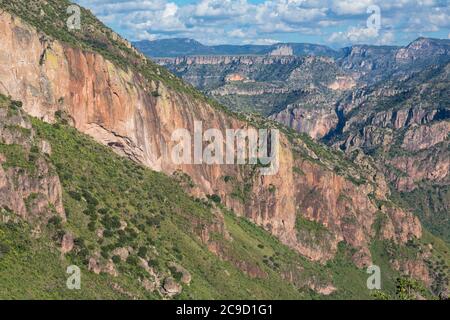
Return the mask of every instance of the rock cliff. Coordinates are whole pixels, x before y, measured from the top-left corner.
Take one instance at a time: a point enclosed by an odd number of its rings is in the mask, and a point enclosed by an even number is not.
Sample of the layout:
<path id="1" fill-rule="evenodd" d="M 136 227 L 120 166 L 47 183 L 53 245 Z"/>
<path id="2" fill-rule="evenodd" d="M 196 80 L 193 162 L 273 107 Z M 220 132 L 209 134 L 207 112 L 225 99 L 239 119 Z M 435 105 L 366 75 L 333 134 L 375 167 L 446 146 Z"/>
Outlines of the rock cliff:
<path id="1" fill-rule="evenodd" d="M 1 218 L 3 222 L 15 220 L 15 216 L 10 214 L 15 213 L 25 220 L 38 223 L 45 221 L 55 215 L 60 216 L 64 221 L 65 215 L 62 199 L 62 188 L 58 177 L 55 173 L 53 166 L 49 163 L 43 155 L 51 153 L 47 142 L 35 140 L 35 134 L 29 121 L 17 103 L 14 110 L 14 114 L 9 114 L 10 110 L 0 96 L 0 202 Z"/>
<path id="2" fill-rule="evenodd" d="M 70 45 L 42 33 L 10 13 L 4 11 L 0 16 L 0 88 L 6 94 L 23 101 L 23 110 L 36 117 L 51 122 L 62 116 L 80 131 L 91 136 L 97 141 L 112 148 L 118 153 L 155 170 L 171 174 L 179 169 L 190 176 L 195 185 L 192 192 L 196 196 L 217 194 L 223 203 L 237 214 L 249 217 L 252 221 L 268 230 L 286 244 L 313 260 L 326 261 L 335 256 L 338 242 L 344 240 L 356 249 L 355 263 L 360 266 L 367 265 L 371 260 L 369 245 L 374 234 L 372 226 L 380 210 L 386 217 L 385 236 L 399 243 L 421 236 L 421 227 L 418 219 L 398 208 L 378 206 L 374 198 L 388 201 L 388 192 L 382 178 L 359 166 L 345 161 L 338 155 L 308 140 L 304 141 L 294 134 L 280 136 L 280 168 L 277 175 L 262 176 L 251 166 L 217 165 L 175 165 L 166 151 L 172 149 L 171 133 L 181 127 L 193 133 L 195 120 L 204 120 L 204 128 L 215 128 L 224 133 L 226 129 L 248 128 L 252 126 L 248 120 L 237 118 L 186 92 L 174 90 L 166 81 L 149 77 L 137 69 L 120 67 L 97 52 Z M 323 238 L 301 227 L 300 219 L 312 221 L 325 228 Z M 269 59 L 293 59 L 273 57 Z"/>

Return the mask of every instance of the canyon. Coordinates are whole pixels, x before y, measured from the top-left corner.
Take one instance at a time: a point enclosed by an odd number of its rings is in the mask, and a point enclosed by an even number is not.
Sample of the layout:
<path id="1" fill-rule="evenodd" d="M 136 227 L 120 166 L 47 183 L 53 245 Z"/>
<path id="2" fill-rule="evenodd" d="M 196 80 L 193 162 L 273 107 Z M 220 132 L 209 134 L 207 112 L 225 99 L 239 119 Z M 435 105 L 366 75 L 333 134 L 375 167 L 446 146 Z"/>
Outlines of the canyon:
<path id="1" fill-rule="evenodd" d="M 377 142 L 369 127 L 362 133 L 340 140 L 337 135 L 330 138 L 330 145 L 348 146 L 345 151 L 352 154 L 352 158 L 282 126 L 280 122 L 298 129 L 290 115 L 302 119 L 299 131 L 318 139 L 327 136 L 341 121 L 330 102 L 346 101 L 346 91 L 361 87 L 359 81 L 351 72 L 338 68 L 331 57 L 313 57 L 277 56 L 252 58 L 238 57 L 239 65 L 252 69 L 256 64 L 283 66 L 279 73 L 285 75 L 289 92 L 301 92 L 303 113 L 294 111 L 283 116 L 283 110 L 271 121 L 255 115 L 230 112 L 202 95 L 138 52 L 127 42 L 95 20 L 84 34 L 76 36 L 81 43 L 74 44 L 61 40 L 50 32 L 45 33 L 21 17 L 13 7 L 1 2 L 5 9 L 0 16 L 0 90 L 3 94 L 23 103 L 23 110 L 29 115 L 52 125 L 62 121 L 120 155 L 152 170 L 174 177 L 178 172 L 193 183 L 186 190 L 193 197 L 214 199 L 238 217 L 245 217 L 277 238 L 282 243 L 310 261 L 324 265 L 336 258 L 340 244 L 346 243 L 351 249 L 350 261 L 360 269 L 373 264 L 372 241 L 386 241 L 402 247 L 423 237 L 422 225 L 416 216 L 392 201 L 388 172 L 384 172 L 362 151 L 350 148 Z M 173 132 L 181 128 L 194 133 L 194 123 L 201 120 L 224 135 L 227 129 L 247 129 L 270 128 L 280 130 L 278 175 L 260 175 L 257 165 L 195 165 L 174 163 L 168 153 L 175 145 L 171 138 Z M 213 239 L 217 234 L 228 239 L 223 213 L 218 209 L 213 223 L 205 226 L 198 234 L 211 253 L 236 266 L 251 278 L 266 278 L 266 273 L 257 266 L 228 256 L 226 246 Z M 429 150 L 446 142 L 449 127 L 440 122 L 429 129 L 414 127 L 405 136 L 421 141 L 418 147 L 408 144 L 409 138 L 401 143 L 407 149 Z M 412 257 L 396 256 L 391 262 L 394 269 L 418 279 L 430 287 L 433 281 L 422 253 Z M 39 185 L 48 185 L 52 192 L 43 192 L 60 216 L 64 216 L 58 179 L 52 176 L 50 181 L 40 181 Z M 176 67 L 200 63 L 223 66 L 237 60 L 221 57 L 202 57 L 177 59 Z M 438 164 L 434 173 L 429 172 L 435 181 L 446 181 L 448 174 L 448 159 L 444 149 L 442 156 L 430 155 Z M 430 112 L 410 111 L 405 122 L 422 124 L 428 118 L 439 121 L 442 111 Z M 91 34 L 106 47 L 115 47 L 111 57 L 82 41 Z M 336 290 L 333 285 L 312 282 L 308 285 L 315 291 L 330 294 Z M 378 118 L 385 123 L 401 122 L 397 113 L 386 119 L 384 112 L 376 117 L 365 117 L 375 125 Z M 2 193 L 15 197 L 26 197 L 2 183 Z M 362 93 L 343 109 L 344 115 L 356 108 L 354 101 L 368 94 Z M 108 268 L 96 268 L 99 257 L 93 257 L 88 264 L 99 272 L 108 272 Z M 232 70 L 241 76 L 226 85 L 234 85 L 251 74 Z M 414 182 L 398 179 L 397 184 L 409 190 Z M 392 165 L 402 170 L 406 162 L 394 158 Z M 204 225 L 202 219 L 191 219 L 194 230 Z M 308 108 L 305 104 L 322 104 L 325 111 Z M 178 287 L 168 279 L 164 296 L 171 296 L 168 287 Z M 10 206 L 11 199 L 1 196 L 0 206 Z M 295 283 L 296 274 L 285 272 L 284 277 Z M 210 87 L 210 79 L 201 79 L 203 87 Z M 346 121 L 343 132 L 356 121 Z M 409 173 L 414 171 L 414 162 L 407 165 Z M 9 207 L 21 215 L 22 208 Z M 313 118 L 306 126 L 303 118 Z M 37 191 L 30 185 L 28 194 Z M 310 70 L 328 70 L 325 74 Z M 10 143 L 2 135 L 2 144 Z M 125 67 L 120 64 L 123 59 L 128 63 Z M 434 139 L 429 141 L 430 129 Z M 302 85 L 309 79 L 308 86 Z"/>

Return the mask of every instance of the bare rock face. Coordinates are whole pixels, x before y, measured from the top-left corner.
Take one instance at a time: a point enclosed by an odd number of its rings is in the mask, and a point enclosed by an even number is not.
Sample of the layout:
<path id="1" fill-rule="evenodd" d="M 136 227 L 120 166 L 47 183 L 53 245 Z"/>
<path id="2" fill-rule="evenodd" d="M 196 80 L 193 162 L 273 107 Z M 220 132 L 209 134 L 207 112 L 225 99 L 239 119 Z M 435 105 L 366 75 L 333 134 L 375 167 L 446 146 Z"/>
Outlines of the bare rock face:
<path id="1" fill-rule="evenodd" d="M 446 184 L 450 183 L 450 177 L 449 173 L 450 169 L 450 163 L 448 160 L 449 156 L 448 151 L 449 140 L 448 139 L 442 143 L 441 147 L 428 150 L 424 150 L 413 154 L 414 155 L 401 155 L 389 160 L 389 163 L 403 174 L 393 176 L 390 180 L 393 180 L 398 190 L 403 191 L 410 191 L 415 189 L 420 181 L 426 180 L 442 184 Z"/>
<path id="2" fill-rule="evenodd" d="M 281 134 L 279 156 L 280 167 L 277 174 L 265 176 L 249 172 L 239 166 L 223 165 L 179 165 L 172 162 L 169 150 L 177 143 L 170 139 L 175 129 L 184 128 L 193 133 L 194 120 L 204 119 L 204 129 L 214 128 L 219 130 L 225 135 L 225 130 L 252 127 L 246 122 L 229 116 L 206 103 L 181 92 L 173 91 L 162 83 L 148 80 L 130 69 L 125 71 L 96 53 L 83 51 L 49 39 L 5 12 L 0 17 L 0 76 L 1 90 L 15 98 L 23 101 L 25 110 L 31 115 L 53 122 L 56 111 L 64 111 L 73 121 L 74 128 L 93 137 L 96 141 L 109 146 L 118 153 L 155 170 L 171 174 L 179 169 L 190 176 L 195 185 L 192 195 L 218 194 L 223 203 L 239 215 L 247 217 L 276 236 L 284 243 L 313 260 L 326 261 L 334 256 L 338 242 L 344 240 L 366 255 L 357 259 L 364 264 L 370 259 L 367 248 L 372 235 L 372 225 L 378 210 L 368 195 L 383 193 L 371 183 L 358 185 L 333 171 L 333 164 L 304 159 L 295 154 L 294 148 L 311 155 L 313 159 L 319 159 L 319 155 L 305 145 L 298 145 Z M 3 199 L 4 192 L 0 193 L 0 203 L 13 206 L 21 214 L 25 214 L 24 195 L 19 192 L 10 192 L 13 172 L 4 172 L 0 167 L 0 188 L 7 188 L 9 198 Z M 419 232 L 411 232 L 415 223 L 410 214 L 399 210 L 390 214 L 397 240 L 402 241 L 411 236 L 420 236 Z M 299 215 L 323 226 L 330 233 L 317 245 L 313 244 L 308 234 L 297 234 L 296 222 Z M 43 193 L 62 213 L 61 194 L 56 176 L 35 183 L 24 183 L 25 186 L 46 186 Z M 315 116 L 312 112 L 304 116 L 312 118 L 305 123 L 320 137 L 338 120 L 332 116 L 317 125 Z M 244 200 L 232 195 L 237 186 L 242 186 L 247 182 L 251 184 Z M 276 61 L 283 63 L 291 61 L 295 57 L 262 57 L 262 63 Z M 169 294 L 176 294 L 180 289 L 171 279 L 163 286 Z M 252 267 L 246 265 L 241 267 L 257 277 L 266 276 Z M 88 264 L 95 273 L 102 270 L 93 257 Z M 235 184 L 224 181 L 225 176 L 237 177 Z M 253 63 L 252 59 L 241 58 L 241 63 Z M 305 174 L 299 176 L 294 167 Z M 225 58 L 221 57 L 216 63 L 222 63 Z M 151 95 L 157 89 L 158 95 Z"/>
<path id="3" fill-rule="evenodd" d="M 42 153 L 47 155 L 51 155 L 52 150 L 49 142 L 44 140 L 41 140 L 39 145 Z"/>
<path id="4" fill-rule="evenodd" d="M 314 281 L 311 281 L 309 284 L 309 288 L 314 291 L 318 293 L 326 296 L 331 294 L 337 290 L 333 285 L 327 284 L 321 284 Z"/>
<path id="5" fill-rule="evenodd" d="M 96 258 L 92 257 L 90 257 L 88 263 L 88 270 L 96 274 L 100 274 L 100 273 L 102 270 L 100 265 Z"/>
<path id="6" fill-rule="evenodd" d="M 181 278 L 181 282 L 185 284 L 189 285 L 192 279 L 192 277 L 188 270 L 187 270 L 183 267 L 173 262 L 169 264 L 169 267 L 174 268 L 176 272 L 178 272 L 182 274 Z"/>
<path id="7" fill-rule="evenodd" d="M 420 280 L 428 286 L 431 284 L 432 280 L 430 277 L 428 269 L 426 265 L 423 261 L 419 260 L 411 260 L 399 261 L 395 260 L 392 264 L 395 269 L 413 278 Z"/>
<path id="8" fill-rule="evenodd" d="M 227 75 L 225 79 L 226 82 L 230 82 L 241 81 L 245 80 L 246 78 L 240 74 L 236 73 L 232 73 L 232 74 Z"/>
<path id="9" fill-rule="evenodd" d="M 117 248 L 112 251 L 112 254 L 115 255 L 119 256 L 122 261 L 126 261 L 130 253 L 128 249 L 129 248 L 122 247 L 121 248 Z"/>

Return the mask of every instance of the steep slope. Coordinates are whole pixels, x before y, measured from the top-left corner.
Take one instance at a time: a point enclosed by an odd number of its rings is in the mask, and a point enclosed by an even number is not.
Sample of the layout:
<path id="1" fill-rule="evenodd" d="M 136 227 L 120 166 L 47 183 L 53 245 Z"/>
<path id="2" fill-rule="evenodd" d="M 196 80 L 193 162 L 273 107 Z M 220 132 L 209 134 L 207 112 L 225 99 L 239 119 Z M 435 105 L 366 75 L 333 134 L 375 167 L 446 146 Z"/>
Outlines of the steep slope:
<path id="1" fill-rule="evenodd" d="M 265 55 L 283 47 L 289 47 L 294 55 L 312 55 L 332 57 L 339 56 L 338 52 L 326 46 L 313 44 L 299 43 L 282 43 L 271 45 L 224 45 L 206 46 L 192 39 L 180 38 L 165 39 L 150 41 L 146 40 L 133 42 L 133 45 L 146 55 L 155 58 L 187 56 L 224 55 Z"/>
<path id="2" fill-rule="evenodd" d="M 356 92 L 352 98 L 342 102 L 339 108 L 342 112 L 345 123 L 339 132 L 335 132 L 329 143 L 349 153 L 358 148 L 373 156 L 386 173 L 394 189 L 409 197 L 412 191 L 415 198 L 420 200 L 421 205 L 413 208 L 429 228 L 449 241 L 450 218 L 448 214 L 450 200 L 448 196 L 450 155 L 448 145 L 450 129 L 450 107 L 449 100 L 450 76 L 449 62 L 425 67 L 417 72 L 412 72 L 407 76 L 398 76 L 372 88 Z"/>
<path id="3" fill-rule="evenodd" d="M 276 125 L 259 119 L 233 115 L 210 102 L 192 88 L 142 56 L 123 40 L 102 25 L 85 10 L 82 31 L 71 32 L 64 29 L 65 11 L 68 1 L 55 0 L 30 3 L 25 1 L 0 3 L 7 11 L 0 16 L 1 43 L 0 80 L 2 91 L 16 99 L 22 99 L 24 110 L 32 115 L 50 122 L 61 119 L 122 155 L 153 169 L 170 174 L 182 171 L 189 176 L 190 193 L 197 196 L 209 196 L 241 216 L 245 216 L 277 237 L 283 243 L 310 259 L 324 263 L 332 260 L 339 252 L 339 243 L 346 242 L 351 254 L 347 255 L 359 268 L 369 264 L 375 259 L 371 252 L 371 244 L 376 237 L 389 241 L 400 248 L 407 242 L 421 237 L 422 231 L 418 220 L 391 202 L 383 176 L 377 173 L 368 160 L 361 156 L 352 163 L 345 160 L 339 152 L 333 152 L 303 136 L 287 131 L 281 136 L 279 153 L 280 167 L 277 175 L 261 176 L 257 165 L 175 165 L 166 153 L 174 144 L 170 134 L 180 127 L 194 133 L 194 120 L 204 120 L 204 128 L 214 128 L 220 130 Z M 404 261 L 397 255 L 395 268 L 431 284 L 423 257 L 418 254 Z M 210 249 L 218 256 L 227 260 L 227 245 L 213 244 Z M 248 273 L 257 275 L 262 273 L 247 265 L 238 265 Z M 202 219 L 192 220 L 197 226 L 202 224 Z"/>
<path id="4" fill-rule="evenodd" d="M 332 281 L 332 273 L 309 262 L 281 244 L 267 233 L 243 220 L 236 218 L 210 201 L 191 198 L 177 185 L 183 176 L 177 175 L 172 178 L 153 172 L 119 156 L 68 126 L 61 123 L 50 125 L 36 119 L 31 119 L 13 102 L 0 95 L 0 111 L 1 129 L 0 152 L 2 159 L 0 170 L 1 191 L 0 256 L 0 299 L 22 298 L 120 298 L 169 298 L 175 296 L 185 298 L 312 298 L 310 288 L 321 288 Z M 70 265 L 78 265 L 82 271 L 81 290 L 67 290 L 65 269 Z M 10 202 L 4 195 L 17 195 L 24 199 L 26 205 L 23 209 L 20 201 Z M 296 279 L 295 287 L 287 278 L 283 279 L 284 271 Z M 48 197 L 47 185 L 55 190 L 56 198 Z M 213 254 L 213 248 L 221 248 L 220 256 Z M 15 179 L 16 189 L 11 189 L 9 182 Z"/>
<path id="5" fill-rule="evenodd" d="M 8 174 L 15 173 L 32 180 L 39 175 L 41 189 L 36 190 L 32 183 L 17 183 L 22 189 L 9 190 L 8 184 L 1 187 L 1 195 L 18 195 L 24 198 L 26 205 L 23 215 L 8 199 L 0 198 L 0 299 L 159 299 L 163 298 L 210 299 L 252 298 L 263 299 L 360 298 L 374 298 L 373 293 L 365 287 L 366 273 L 350 263 L 353 249 L 341 244 L 336 258 L 323 265 L 311 262 L 285 246 L 268 233 L 243 218 L 238 218 L 222 206 L 211 200 L 194 198 L 185 193 L 186 176 L 178 172 L 170 177 L 149 170 L 115 154 L 62 122 L 51 125 L 25 115 L 19 104 L 0 95 L 0 118 L 3 128 L 0 143 L 2 162 L 0 169 Z M 395 279 L 400 276 L 387 259 L 412 263 L 411 259 L 423 254 L 434 271 L 445 267 L 428 248 L 432 242 L 440 256 L 447 257 L 438 241 L 432 238 L 422 242 L 411 242 L 416 246 L 405 249 L 390 242 L 375 241 L 376 247 L 371 247 L 375 263 L 383 266 L 383 293 L 395 296 Z M 68 275 L 65 270 L 73 264 L 81 269 L 81 290 L 69 290 L 66 286 Z M 326 232 L 325 228 L 303 219 L 298 226 L 301 233 L 317 231 Z M 56 186 L 56 201 L 47 196 L 44 180 Z M 433 281 L 437 293 L 445 287 L 445 278 L 437 278 L 441 282 Z M 47 170 L 36 172 L 44 163 Z M 422 288 L 422 295 L 432 297 Z"/>

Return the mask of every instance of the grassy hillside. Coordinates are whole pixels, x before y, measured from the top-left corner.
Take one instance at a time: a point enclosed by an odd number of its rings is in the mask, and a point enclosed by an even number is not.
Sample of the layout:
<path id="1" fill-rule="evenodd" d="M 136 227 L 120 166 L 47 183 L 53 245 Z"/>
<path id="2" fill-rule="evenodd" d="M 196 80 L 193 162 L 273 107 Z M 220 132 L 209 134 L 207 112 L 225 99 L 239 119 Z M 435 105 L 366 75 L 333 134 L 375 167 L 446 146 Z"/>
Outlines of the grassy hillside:
<path id="1" fill-rule="evenodd" d="M 326 297 L 313 292 L 335 287 L 336 291 L 326 298 L 370 298 L 374 295 L 366 287 L 367 273 L 355 267 L 351 261 L 353 251 L 342 242 L 336 259 L 324 265 L 313 263 L 282 244 L 268 233 L 245 219 L 237 217 L 212 199 L 197 199 L 188 195 L 181 186 L 180 179 L 190 180 L 179 173 L 171 177 L 152 171 L 123 158 L 62 122 L 52 125 L 26 116 L 21 110 L 21 103 L 11 101 L 0 94 L 0 108 L 7 109 L 6 116 L 23 117 L 24 122 L 31 122 L 33 129 L 7 128 L 11 132 L 15 130 L 31 142 L 31 148 L 0 140 L 1 164 L 4 170 L 16 170 L 31 176 L 35 175 L 36 159 L 45 159 L 60 179 L 63 190 L 63 201 L 67 222 L 53 215 L 49 221 L 43 217 L 36 222 L 18 218 L 8 207 L 0 207 L 0 298 L 89 299 L 124 298 L 160 299 L 169 297 L 162 289 L 167 281 L 182 291 L 172 297 L 182 299 L 316 299 Z M 64 0 L 12 1 L 0 0 L 0 6 L 16 14 L 47 34 L 73 46 L 98 52 L 124 68 L 132 68 L 151 79 L 160 80 L 173 89 L 206 100 L 201 94 L 165 70 L 142 58 L 87 11 L 83 10 L 83 25 L 88 28 L 72 34 L 63 27 L 69 2 Z M 340 153 L 333 152 L 305 137 L 283 129 L 291 140 L 302 140 L 307 148 L 317 154 L 319 159 L 311 159 L 352 177 L 358 166 L 344 159 Z M 395 297 L 397 272 L 389 268 L 388 244 L 383 243 L 373 249 L 374 262 L 386 265 L 389 271 L 383 274 L 383 294 Z M 74 291 L 66 289 L 66 268 L 73 263 L 82 269 L 82 290 Z M 67 255 L 60 252 L 61 242 L 68 233 L 74 236 L 74 247 Z M 98 275 L 87 270 L 93 259 L 100 266 L 116 272 L 117 277 L 103 272 Z M 51 155 L 44 154 L 38 146 L 42 139 L 48 141 L 52 150 Z M 445 244 L 439 244 L 445 254 L 439 262 L 448 258 Z M 31 204 L 36 195 L 31 195 L 26 204 Z M 362 179 L 353 181 L 357 184 L 366 182 Z M 123 259 L 118 252 L 128 252 Z M 260 123 L 245 116 L 249 122 Z M 17 218 L 8 221 L 5 217 Z"/>
<path id="2" fill-rule="evenodd" d="M 179 298 L 309 298 L 316 295 L 304 286 L 309 276 L 329 278 L 327 272 L 319 266 L 310 263 L 282 245 L 266 232 L 246 221 L 225 212 L 225 225 L 233 240 L 225 239 L 219 232 L 211 235 L 223 247 L 224 257 L 220 259 L 208 250 L 199 238 L 198 231 L 214 223 L 217 218 L 211 201 L 194 199 L 187 195 L 173 179 L 162 174 L 153 172 L 115 154 L 74 129 L 62 124 L 52 125 L 33 119 L 32 123 L 37 135 L 35 143 L 41 139 L 49 141 L 52 147 L 52 155 L 47 159 L 52 163 L 60 178 L 64 191 L 64 205 L 67 217 L 67 223 L 55 218 L 40 226 L 41 232 L 36 236 L 37 226 L 21 219 L 17 222 L 0 223 L 0 298 L 128 298 L 133 297 L 154 299 L 162 297 L 157 293 L 144 290 L 140 281 L 144 279 L 154 280 L 139 264 L 139 257 L 145 258 L 161 279 L 180 276 L 170 266 L 173 261 L 183 266 L 193 276 L 190 285 L 185 285 Z M 35 159 L 27 150 L 6 154 L 7 145 L 2 143 L 0 149 L 7 158 L 3 168 L 20 166 L 25 170 L 30 170 Z M 97 254 L 100 263 L 113 259 L 119 277 L 103 274 L 97 275 L 87 271 L 88 258 Z M 69 290 L 65 287 L 67 276 L 66 267 L 72 263 L 82 268 L 82 290 Z M 288 270 L 298 267 L 304 268 L 298 288 L 281 278 L 279 269 Z M 252 279 L 236 266 L 236 261 L 242 261 L 261 270 L 266 275 L 261 279 Z M 63 256 L 59 250 L 61 236 L 69 232 L 75 236 L 75 248 L 69 253 Z M 134 252 L 124 261 L 119 261 L 113 254 L 114 248 L 131 247 Z M 15 215 L 4 207 L 1 214 Z M 10 113 L 21 114 L 21 110 L 11 109 Z M 104 230 L 102 238 L 98 236 L 98 229 Z M 4 109 L 7 100 L 2 98 Z"/>

